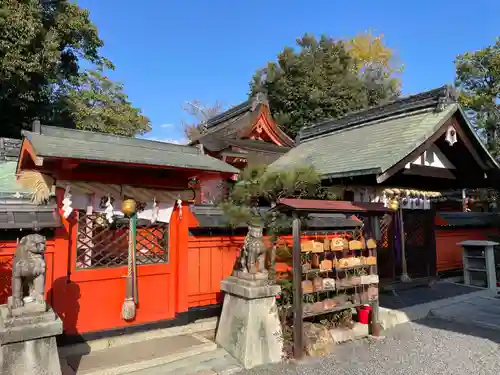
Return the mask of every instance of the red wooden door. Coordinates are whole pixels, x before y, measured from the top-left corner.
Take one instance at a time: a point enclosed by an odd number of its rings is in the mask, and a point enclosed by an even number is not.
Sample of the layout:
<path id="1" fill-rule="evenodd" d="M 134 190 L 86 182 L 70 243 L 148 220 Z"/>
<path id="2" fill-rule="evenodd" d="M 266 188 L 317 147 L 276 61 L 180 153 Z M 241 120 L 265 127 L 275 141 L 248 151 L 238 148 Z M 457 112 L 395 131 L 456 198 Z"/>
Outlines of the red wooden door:
<path id="1" fill-rule="evenodd" d="M 154 224 L 138 221 L 136 241 L 138 303 L 136 307 L 136 315 L 134 320 L 127 322 L 120 317 L 126 290 L 126 278 L 128 270 L 128 239 L 129 231 L 127 218 L 109 225 L 100 214 L 87 215 L 83 212 L 78 212 L 67 222 L 69 255 L 67 269 L 67 277 L 59 279 L 66 284 L 59 287 L 54 296 L 56 310 L 63 320 L 65 333 L 75 334 L 119 328 L 132 324 L 141 324 L 174 318 L 176 313 L 181 307 L 178 302 L 178 241 L 182 237 L 179 232 L 178 214 L 174 214 L 170 224 Z"/>

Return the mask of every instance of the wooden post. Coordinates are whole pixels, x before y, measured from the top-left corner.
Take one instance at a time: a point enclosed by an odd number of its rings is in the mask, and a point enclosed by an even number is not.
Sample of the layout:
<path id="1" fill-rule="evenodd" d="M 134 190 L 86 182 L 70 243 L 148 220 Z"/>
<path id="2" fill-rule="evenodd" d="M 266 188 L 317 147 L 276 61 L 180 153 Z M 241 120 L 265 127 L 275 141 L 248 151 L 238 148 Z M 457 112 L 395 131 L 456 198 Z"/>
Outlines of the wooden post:
<path id="1" fill-rule="evenodd" d="M 377 299 L 370 304 L 372 308 L 370 324 L 369 329 L 372 336 L 376 337 L 380 336 L 379 312 L 379 308 L 378 295 Z M 375 233 L 375 228 L 374 221 L 378 221 L 380 219 L 374 215 L 372 216 L 368 216 L 365 222 L 364 228 L 365 240 L 372 238 L 371 239 L 377 240 Z M 378 270 L 377 263 L 374 265 L 369 267 L 371 275 L 378 274 Z M 377 260 L 377 249 L 370 249 L 369 252 L 369 256 L 374 256 Z"/>
<path id="2" fill-rule="evenodd" d="M 462 189 L 461 194 L 462 192 L 462 210 L 463 212 L 467 212 L 467 200 L 466 189 Z"/>
<path id="3" fill-rule="evenodd" d="M 293 328 L 294 326 L 293 335 L 294 344 L 293 346 L 295 359 L 301 359 L 303 356 L 303 309 L 302 302 L 303 298 L 302 287 L 301 243 L 300 242 L 301 222 L 295 213 L 292 226 L 293 244 L 293 307 L 294 315 Z"/>
<path id="4" fill-rule="evenodd" d="M 400 232 L 401 248 L 401 264 L 402 268 L 401 281 L 404 282 L 411 282 L 411 280 L 409 276 L 408 277 L 407 266 L 406 254 L 405 247 L 405 234 L 404 227 L 403 210 L 400 206 L 399 211 L 399 228 Z"/>
<path id="5" fill-rule="evenodd" d="M 133 283 L 133 287 L 134 301 L 137 306 L 138 303 L 137 279 L 137 270 L 136 249 L 137 245 L 136 243 L 137 239 L 136 236 L 137 218 L 137 214 L 135 211 L 130 218 L 129 226 L 130 236 L 132 240 L 131 244 L 132 248 L 132 261 Z"/>

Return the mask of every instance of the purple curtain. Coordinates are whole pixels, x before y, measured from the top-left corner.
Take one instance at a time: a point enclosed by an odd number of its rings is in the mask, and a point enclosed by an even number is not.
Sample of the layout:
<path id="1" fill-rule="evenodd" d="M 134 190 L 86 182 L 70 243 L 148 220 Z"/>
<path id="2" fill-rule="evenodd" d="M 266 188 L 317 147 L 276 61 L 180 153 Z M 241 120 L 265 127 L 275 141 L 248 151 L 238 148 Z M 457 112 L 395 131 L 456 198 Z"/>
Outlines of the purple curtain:
<path id="1" fill-rule="evenodd" d="M 398 264 L 401 262 L 401 255 L 402 257 L 401 250 L 401 241 L 400 220 L 400 212 L 397 212 L 394 216 L 395 223 L 394 227 L 395 231 L 395 250 L 396 260 Z"/>

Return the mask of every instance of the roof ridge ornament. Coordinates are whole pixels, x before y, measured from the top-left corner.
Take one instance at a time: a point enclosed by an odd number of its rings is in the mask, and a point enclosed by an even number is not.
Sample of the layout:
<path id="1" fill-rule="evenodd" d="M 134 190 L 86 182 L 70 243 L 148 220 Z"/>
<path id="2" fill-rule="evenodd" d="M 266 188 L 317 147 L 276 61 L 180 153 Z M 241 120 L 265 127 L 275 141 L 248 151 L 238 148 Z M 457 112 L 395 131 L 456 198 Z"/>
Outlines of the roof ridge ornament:
<path id="1" fill-rule="evenodd" d="M 458 141 L 457 137 L 457 133 L 453 125 L 450 125 L 447 130 L 446 133 L 445 139 L 448 143 L 451 147 L 452 146 Z"/>
<path id="2" fill-rule="evenodd" d="M 452 85 L 446 85 L 443 90 L 438 99 L 438 104 L 435 111 L 439 112 L 443 111 L 448 104 L 455 103 L 458 101 L 458 97 L 457 93 L 455 89 Z"/>
<path id="3" fill-rule="evenodd" d="M 267 105 L 268 105 L 268 101 L 266 93 L 262 92 L 258 92 L 252 99 L 252 111 L 254 111 L 258 105 L 262 104 Z"/>

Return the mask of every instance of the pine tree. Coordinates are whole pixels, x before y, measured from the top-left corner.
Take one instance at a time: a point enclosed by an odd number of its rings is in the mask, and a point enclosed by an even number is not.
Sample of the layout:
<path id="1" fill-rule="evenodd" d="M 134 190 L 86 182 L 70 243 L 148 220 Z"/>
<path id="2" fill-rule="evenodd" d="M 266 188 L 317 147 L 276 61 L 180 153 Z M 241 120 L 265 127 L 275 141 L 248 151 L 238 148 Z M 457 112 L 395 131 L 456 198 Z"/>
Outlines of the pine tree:
<path id="1" fill-rule="evenodd" d="M 359 35 L 347 41 L 338 40 L 325 36 L 318 38 L 308 34 L 297 40 L 297 48 L 285 47 L 278 56 L 277 61 L 268 63 L 266 67 L 257 71 L 250 83 L 250 95 L 260 92 L 266 92 L 272 114 L 276 121 L 288 135 L 294 137 L 302 127 L 328 119 L 338 118 L 350 112 L 376 105 L 395 98 L 399 95 L 400 80 L 398 75 L 402 68 L 394 59 L 393 51 L 384 44 L 382 38 L 369 33 Z"/>
<path id="2" fill-rule="evenodd" d="M 280 199 L 286 198 L 309 199 L 337 199 L 332 193 L 321 185 L 321 179 L 312 167 L 298 167 L 278 172 L 267 172 L 265 166 L 248 166 L 240 175 L 239 179 L 232 188 L 226 200 L 220 204 L 231 225 L 238 225 L 257 226 L 263 228 L 269 237 L 271 248 L 269 253 L 268 264 L 273 278 L 274 272 L 276 244 L 283 229 L 291 227 L 291 219 L 285 215 L 276 212 L 264 210 L 263 207 L 274 207 Z"/>

